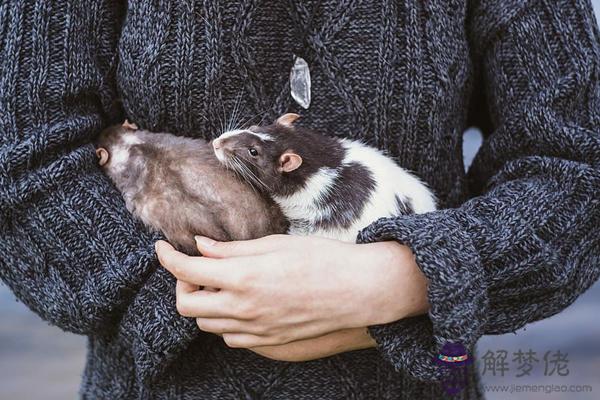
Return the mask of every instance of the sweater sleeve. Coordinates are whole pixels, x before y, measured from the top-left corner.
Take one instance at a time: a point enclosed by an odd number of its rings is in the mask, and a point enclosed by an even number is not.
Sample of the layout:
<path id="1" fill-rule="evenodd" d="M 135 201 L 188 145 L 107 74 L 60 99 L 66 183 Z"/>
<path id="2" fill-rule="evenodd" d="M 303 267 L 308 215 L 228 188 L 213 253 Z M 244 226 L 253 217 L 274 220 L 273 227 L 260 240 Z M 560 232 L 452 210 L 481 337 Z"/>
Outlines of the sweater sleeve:
<path id="1" fill-rule="evenodd" d="M 47 321 L 69 331 L 89 335 L 102 335 L 127 341 L 132 349 L 141 375 L 149 374 L 197 334 L 193 321 L 179 316 L 175 308 L 174 283 L 169 274 L 158 266 L 153 247 L 157 235 L 148 232 L 128 212 L 120 195 L 97 166 L 92 140 L 106 126 L 122 119 L 116 85 L 117 46 L 124 12 L 124 5 L 112 0 L 71 2 L 39 0 L 32 1 L 17 0 L 0 3 L 0 180 L 0 277 L 21 301 Z"/>
<path id="2" fill-rule="evenodd" d="M 511 332 L 531 322 L 559 313 L 596 281 L 600 273 L 600 115 L 600 51 L 598 30 L 589 1 L 478 1 L 471 11 L 470 27 L 474 53 L 482 70 L 493 131 L 485 140 L 468 174 L 473 192 L 478 195 L 458 207 L 424 214 L 378 220 L 359 234 L 358 242 L 397 240 L 413 249 L 417 263 L 429 281 L 428 296 L 431 307 L 428 315 L 398 321 L 369 328 L 383 355 L 395 366 L 422 380 L 438 380 L 441 372 L 433 361 L 445 342 L 459 342 L 471 350 L 481 335 Z"/>

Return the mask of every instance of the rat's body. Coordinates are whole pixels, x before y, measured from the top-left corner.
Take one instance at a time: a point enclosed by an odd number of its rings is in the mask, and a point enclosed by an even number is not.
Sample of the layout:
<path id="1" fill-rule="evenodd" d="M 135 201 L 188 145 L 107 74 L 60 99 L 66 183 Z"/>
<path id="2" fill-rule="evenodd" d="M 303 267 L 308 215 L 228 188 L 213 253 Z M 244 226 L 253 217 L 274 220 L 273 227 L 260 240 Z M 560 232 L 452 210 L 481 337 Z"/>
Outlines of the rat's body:
<path id="1" fill-rule="evenodd" d="M 279 205 L 290 223 L 289 234 L 315 235 L 354 242 L 358 231 L 382 217 L 432 211 L 436 208 L 435 197 L 424 183 L 376 149 L 355 141 L 326 136 L 291 125 L 298 115 L 286 114 L 271 125 L 227 132 L 212 143 L 218 159 L 225 165 L 243 175 L 249 183 L 266 193 Z"/>
<path id="2" fill-rule="evenodd" d="M 165 133 L 154 133 L 138 129 L 133 125 L 126 123 L 106 129 L 97 140 L 97 151 L 103 169 L 123 195 L 128 209 L 149 227 L 163 232 L 172 244 L 189 254 L 197 253 L 193 235 L 201 235 L 223 241 L 252 239 L 276 233 L 286 233 L 287 224 L 278 207 L 269 200 L 243 182 L 231 171 L 223 167 L 215 157 L 211 146 L 205 140 L 185 138 Z"/>

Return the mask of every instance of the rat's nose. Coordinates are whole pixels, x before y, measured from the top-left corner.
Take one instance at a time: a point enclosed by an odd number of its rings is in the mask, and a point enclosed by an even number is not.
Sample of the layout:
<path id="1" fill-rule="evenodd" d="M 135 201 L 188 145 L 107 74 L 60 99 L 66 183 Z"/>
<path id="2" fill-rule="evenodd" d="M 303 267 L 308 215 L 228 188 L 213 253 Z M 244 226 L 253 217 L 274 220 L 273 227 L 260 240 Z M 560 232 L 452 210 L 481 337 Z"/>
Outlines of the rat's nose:
<path id="1" fill-rule="evenodd" d="M 217 150 L 221 148 L 222 146 L 222 139 L 216 138 L 218 139 L 213 140 L 212 144 L 214 149 Z"/>

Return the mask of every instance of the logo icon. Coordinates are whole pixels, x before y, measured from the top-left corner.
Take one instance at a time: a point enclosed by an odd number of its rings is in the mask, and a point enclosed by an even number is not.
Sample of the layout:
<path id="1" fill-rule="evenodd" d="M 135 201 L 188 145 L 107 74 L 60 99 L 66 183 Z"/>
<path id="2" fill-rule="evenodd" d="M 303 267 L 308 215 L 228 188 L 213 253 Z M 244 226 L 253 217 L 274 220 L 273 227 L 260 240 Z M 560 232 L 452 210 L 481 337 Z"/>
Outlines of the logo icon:
<path id="1" fill-rule="evenodd" d="M 435 361 L 444 371 L 443 378 L 441 382 L 444 389 L 448 394 L 453 395 L 457 394 L 463 390 L 467 385 L 468 379 L 468 370 L 467 366 L 473 363 L 473 359 L 468 354 L 465 347 L 460 343 L 453 343 L 449 342 L 443 346 Z"/>

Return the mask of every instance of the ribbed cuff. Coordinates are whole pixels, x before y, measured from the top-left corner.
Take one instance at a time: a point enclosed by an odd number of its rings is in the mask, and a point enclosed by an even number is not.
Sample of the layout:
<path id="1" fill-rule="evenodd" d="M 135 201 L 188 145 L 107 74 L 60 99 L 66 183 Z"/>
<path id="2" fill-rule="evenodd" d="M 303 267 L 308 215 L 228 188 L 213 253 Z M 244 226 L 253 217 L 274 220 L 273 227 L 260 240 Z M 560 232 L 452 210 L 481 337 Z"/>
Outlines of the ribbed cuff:
<path id="1" fill-rule="evenodd" d="M 120 326 L 120 337 L 125 341 L 130 344 L 135 362 L 138 380 L 145 382 L 150 381 L 158 377 L 178 355 L 188 347 L 191 342 L 201 334 L 193 318 L 183 317 L 177 312 L 175 290 L 176 280 L 169 272 L 159 265 L 158 267 L 137 294 L 134 300 L 126 311 Z M 153 256 L 156 257 L 153 246 L 151 250 Z"/>
<path id="2" fill-rule="evenodd" d="M 357 239 L 358 244 L 394 240 L 411 248 L 415 255 L 417 264 L 429 281 L 428 297 L 431 307 L 428 315 L 405 319 L 385 324 L 368 327 L 384 357 L 393 364 L 397 370 L 402 370 L 421 380 L 437 380 L 443 375 L 443 371 L 434 360 L 445 343 L 461 343 L 470 354 L 477 340 L 481 335 L 486 322 L 488 302 L 485 275 L 480 262 L 479 256 L 470 238 L 459 221 L 462 215 L 456 210 L 443 210 L 430 213 L 380 219 L 361 231 Z"/>

